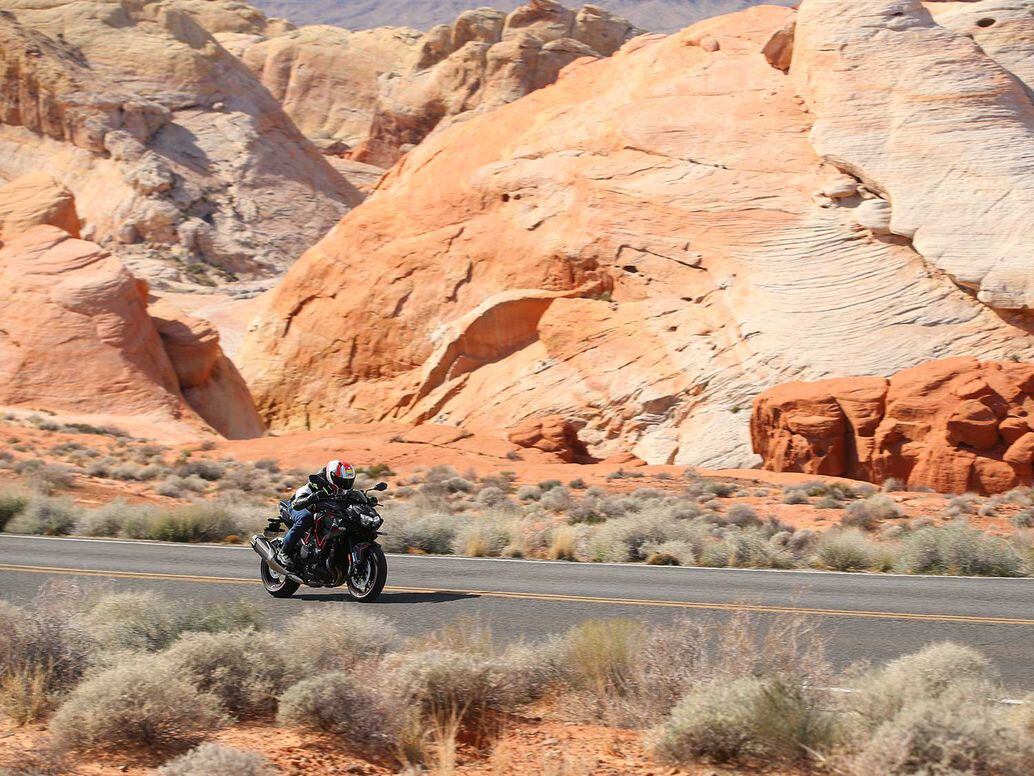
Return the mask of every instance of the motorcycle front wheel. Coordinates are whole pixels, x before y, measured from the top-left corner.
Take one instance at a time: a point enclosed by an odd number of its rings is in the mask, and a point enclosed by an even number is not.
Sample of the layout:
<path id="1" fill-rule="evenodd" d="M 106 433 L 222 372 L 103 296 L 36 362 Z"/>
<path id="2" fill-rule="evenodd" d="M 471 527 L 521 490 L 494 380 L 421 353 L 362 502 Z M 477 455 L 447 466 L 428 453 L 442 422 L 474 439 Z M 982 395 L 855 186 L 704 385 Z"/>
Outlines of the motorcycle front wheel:
<path id="1" fill-rule="evenodd" d="M 260 574 L 262 582 L 266 590 L 271 596 L 279 598 L 286 598 L 291 596 L 297 591 L 299 584 L 271 569 L 263 558 L 260 562 Z"/>
<path id="2" fill-rule="evenodd" d="M 387 574 L 387 562 L 383 551 L 378 545 L 372 544 L 366 555 L 366 563 L 357 568 L 350 568 L 348 573 L 347 584 L 350 595 L 358 602 L 372 602 L 379 596 L 385 586 Z"/>

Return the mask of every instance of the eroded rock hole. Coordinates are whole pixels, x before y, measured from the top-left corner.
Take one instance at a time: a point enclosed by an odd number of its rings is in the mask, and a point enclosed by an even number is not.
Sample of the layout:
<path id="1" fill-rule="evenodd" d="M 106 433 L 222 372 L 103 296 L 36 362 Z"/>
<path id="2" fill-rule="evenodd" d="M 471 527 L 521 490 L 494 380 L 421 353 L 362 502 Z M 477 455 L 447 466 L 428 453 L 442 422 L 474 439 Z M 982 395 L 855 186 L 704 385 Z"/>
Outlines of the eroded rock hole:
<path id="1" fill-rule="evenodd" d="M 995 25 L 996 20 L 992 18 L 982 18 L 976 22 L 977 27 L 985 28 Z"/>
<path id="2" fill-rule="evenodd" d="M 626 272 L 636 274 L 638 273 L 638 269 L 636 265 L 625 265 L 621 268 Z"/>

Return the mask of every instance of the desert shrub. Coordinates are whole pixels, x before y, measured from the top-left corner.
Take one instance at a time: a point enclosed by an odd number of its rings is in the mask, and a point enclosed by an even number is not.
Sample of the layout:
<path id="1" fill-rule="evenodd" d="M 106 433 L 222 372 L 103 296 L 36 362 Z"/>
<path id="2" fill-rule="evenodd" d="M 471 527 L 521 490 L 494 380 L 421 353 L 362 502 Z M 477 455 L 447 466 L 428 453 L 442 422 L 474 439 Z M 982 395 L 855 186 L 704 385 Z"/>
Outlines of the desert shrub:
<path id="1" fill-rule="evenodd" d="M 206 743 L 184 754 L 159 768 L 157 772 L 158 776 L 274 776 L 279 772 L 266 758 L 259 754 L 216 743 Z"/>
<path id="2" fill-rule="evenodd" d="M 1030 528 L 1034 527 L 1034 509 L 1027 508 L 1014 515 L 1012 519 L 1013 524 L 1018 528 Z M 2 502 L 0 502 L 0 528 L 2 528 L 2 515 L 3 509 Z"/>
<path id="3" fill-rule="evenodd" d="M 999 776 L 1025 776 L 1034 770 L 1034 742 L 1010 720 L 1006 710 L 956 687 L 935 698 L 921 698 L 910 703 L 896 715 L 880 724 L 852 762 L 857 773 L 877 773 L 892 776 L 911 774 L 995 774 Z"/>
<path id="4" fill-rule="evenodd" d="M 152 512 L 152 507 L 140 505 L 131 505 L 119 499 L 97 508 L 84 511 L 76 525 L 76 531 L 79 535 L 105 537 L 111 537 L 121 535 L 126 526 L 144 523 L 148 520 Z"/>
<path id="5" fill-rule="evenodd" d="M 522 485 L 517 489 L 516 494 L 517 498 L 522 501 L 538 501 L 543 496 L 541 488 L 536 485 Z"/>
<path id="6" fill-rule="evenodd" d="M 753 508 L 746 505 L 740 504 L 734 504 L 726 513 L 725 518 L 728 523 L 741 527 L 754 526 L 759 526 L 762 522 Z"/>
<path id="7" fill-rule="evenodd" d="M 391 724 L 399 722 L 386 714 L 380 698 L 361 677 L 344 671 L 332 671 L 302 681 L 290 687 L 280 696 L 277 719 L 279 724 L 312 729 L 346 736 L 350 742 L 366 745 L 390 741 Z"/>
<path id="8" fill-rule="evenodd" d="M 29 502 L 29 497 L 20 491 L 12 490 L 6 490 L 0 493 L 0 531 L 4 530 L 7 523 L 23 511 Z"/>
<path id="9" fill-rule="evenodd" d="M 86 670 L 92 647 L 87 635 L 71 621 L 66 612 L 42 600 L 33 607 L 24 609 L 0 602 L 0 675 L 0 710 L 19 723 L 30 722 L 43 716 L 61 696 L 71 689 Z"/>
<path id="10" fill-rule="evenodd" d="M 289 633 L 293 653 L 292 666 L 298 670 L 307 673 L 349 668 L 357 661 L 382 655 L 398 642 L 398 630 L 386 619 L 377 615 L 352 609 L 338 609 L 331 611 L 323 609 L 310 609 L 284 623 L 283 633 Z"/>
<path id="11" fill-rule="evenodd" d="M 206 459 L 194 459 L 181 464 L 177 468 L 177 473 L 184 477 L 195 476 L 210 482 L 218 481 L 223 477 L 227 470 L 227 466 L 225 463 Z"/>
<path id="12" fill-rule="evenodd" d="M 166 648 L 182 634 L 190 631 L 213 632 L 242 629 L 255 626 L 259 620 L 254 606 L 241 602 L 230 604 L 187 604 L 167 599 L 149 591 L 116 593 L 103 596 L 78 618 L 84 629 L 101 648 L 107 650 L 157 651 Z"/>
<path id="13" fill-rule="evenodd" d="M 44 495 L 50 495 L 59 490 L 65 490 L 71 487 L 73 483 L 72 473 L 68 466 L 57 464 L 49 464 L 38 459 L 28 459 L 17 463 L 14 468 L 16 472 L 26 478 L 31 488 Z"/>
<path id="14" fill-rule="evenodd" d="M 508 526 L 487 516 L 472 520 L 458 530 L 455 536 L 452 549 L 455 554 L 471 557 L 498 557 L 510 543 L 511 533 Z"/>
<path id="15" fill-rule="evenodd" d="M 575 503 L 569 490 L 558 483 L 555 487 L 545 490 L 538 503 L 545 509 L 556 512 L 562 512 L 567 510 Z"/>
<path id="16" fill-rule="evenodd" d="M 814 506 L 819 509 L 844 509 L 844 504 L 838 499 L 833 496 L 827 494 L 822 496 L 815 502 Z"/>
<path id="17" fill-rule="evenodd" d="M 476 499 L 479 503 L 485 506 L 490 507 L 499 505 L 507 500 L 507 495 L 505 491 L 498 487 L 494 486 L 488 486 L 482 488 L 477 494 Z"/>
<path id="18" fill-rule="evenodd" d="M 1024 572 L 1022 556 L 1006 540 L 985 534 L 962 523 L 958 522 L 942 527 L 926 527 L 915 532 L 903 539 L 898 564 L 899 569 L 908 573 L 923 574 L 952 574 L 978 576 L 1022 576 Z"/>
<path id="19" fill-rule="evenodd" d="M 217 542 L 239 534 L 242 530 L 239 517 L 234 511 L 223 505 L 210 502 L 196 502 L 189 505 L 167 509 L 158 509 L 138 513 L 126 520 L 123 533 L 130 538 L 177 542 Z"/>
<path id="20" fill-rule="evenodd" d="M 575 478 L 568 483 L 568 488 L 575 490 L 584 490 L 588 487 L 586 483 L 583 478 Z"/>
<path id="21" fill-rule="evenodd" d="M 865 501 L 858 501 L 849 505 L 840 520 L 842 526 L 867 530 L 871 530 L 877 527 L 879 521 L 871 511 Z"/>
<path id="22" fill-rule="evenodd" d="M 246 631 L 185 634 L 163 653 L 163 657 L 199 690 L 217 698 L 223 710 L 238 719 L 271 715 L 275 707 L 276 698 L 289 683 L 290 673 L 281 641 L 268 634 Z"/>
<path id="23" fill-rule="evenodd" d="M 70 499 L 60 499 L 43 496 L 33 496 L 20 512 L 6 523 L 5 530 L 11 533 L 52 536 L 67 535 L 73 532 L 81 510 Z"/>
<path id="24" fill-rule="evenodd" d="M 224 721 L 215 698 L 200 692 L 171 666 L 156 658 L 146 656 L 93 674 L 76 688 L 59 708 L 49 724 L 57 745 L 67 748 L 149 746 L 172 746 L 192 743 L 220 725 Z"/>
<path id="25" fill-rule="evenodd" d="M 947 642 L 931 645 L 918 652 L 893 660 L 881 668 L 865 674 L 853 683 L 857 692 L 851 696 L 851 713 L 864 730 L 870 731 L 897 714 L 909 703 L 919 700 L 937 700 L 954 688 L 964 687 L 969 689 L 972 695 L 989 697 L 996 693 L 997 675 L 987 658 L 971 648 Z"/>
<path id="26" fill-rule="evenodd" d="M 506 680 L 506 673 L 499 670 L 493 660 L 479 655 L 443 650 L 395 654 L 387 659 L 384 669 L 389 694 L 409 707 L 418 709 L 422 716 L 437 728 L 442 729 L 457 724 L 463 726 L 476 725 L 483 721 L 488 711 L 507 708 L 512 701 L 511 689 Z"/>
<path id="27" fill-rule="evenodd" d="M 782 501 L 783 503 L 792 505 L 809 503 L 809 498 L 806 491 L 802 488 L 798 487 L 794 487 L 785 489 Z"/>
<path id="28" fill-rule="evenodd" d="M 430 515 L 414 518 L 398 513 L 392 524 L 391 531 L 383 536 L 383 548 L 388 552 L 405 553 L 414 551 L 433 554 L 450 554 L 456 534 L 456 520 L 445 515 Z"/>
<path id="29" fill-rule="evenodd" d="M 682 540 L 671 540 L 660 543 L 648 543 L 643 546 L 643 551 L 648 565 L 692 566 L 695 562 L 696 555 L 692 544 Z"/>
<path id="30" fill-rule="evenodd" d="M 708 481 L 703 487 L 704 492 L 719 498 L 726 498 L 731 496 L 736 492 L 736 487 L 729 483 L 713 481 Z"/>
<path id="31" fill-rule="evenodd" d="M 944 515 L 955 518 L 976 514 L 983 501 L 980 496 L 973 493 L 965 493 L 965 494 L 954 496 L 949 499 L 944 509 Z"/>
<path id="32" fill-rule="evenodd" d="M 145 466 L 130 462 L 123 462 L 111 468 L 108 474 L 111 478 L 126 481 L 143 481 L 154 479 L 160 471 L 159 467 Z"/>
<path id="33" fill-rule="evenodd" d="M 669 718 L 654 735 L 653 750 L 662 759 L 677 763 L 684 763 L 703 757 L 717 761 L 734 763 L 753 757 L 763 757 L 767 759 L 803 760 L 832 747 L 835 739 L 835 719 L 821 705 L 817 695 L 800 684 L 795 678 L 778 676 L 764 678 L 746 676 L 727 681 L 717 680 L 697 685 L 677 705 Z"/>
<path id="34" fill-rule="evenodd" d="M 884 492 L 895 492 L 904 491 L 906 486 L 904 482 L 897 478 L 891 477 L 886 479 L 885 479 L 881 487 Z"/>
<path id="35" fill-rule="evenodd" d="M 876 549 L 873 543 L 862 533 L 855 529 L 840 531 L 828 531 L 818 541 L 816 557 L 823 566 L 838 571 L 859 571 L 871 568 L 875 561 Z"/>

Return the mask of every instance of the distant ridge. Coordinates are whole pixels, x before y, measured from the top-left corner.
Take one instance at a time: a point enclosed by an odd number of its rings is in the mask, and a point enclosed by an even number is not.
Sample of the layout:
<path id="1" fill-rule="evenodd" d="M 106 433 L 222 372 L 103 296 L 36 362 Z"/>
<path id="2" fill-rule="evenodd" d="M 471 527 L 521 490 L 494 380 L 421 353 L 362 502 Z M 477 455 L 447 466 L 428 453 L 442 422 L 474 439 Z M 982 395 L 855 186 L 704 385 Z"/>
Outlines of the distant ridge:
<path id="1" fill-rule="evenodd" d="M 481 6 L 488 6 L 508 12 L 523 4 L 521 0 L 421 0 L 417 3 L 410 0 L 251 0 L 252 4 L 272 16 L 284 17 L 297 24 L 333 24 L 355 30 L 386 26 L 404 26 L 427 29 L 437 24 L 450 23 L 463 11 Z M 597 0 L 593 4 L 624 16 L 642 29 L 657 32 L 674 32 L 700 19 L 732 12 L 763 3 L 758 0 Z M 791 0 L 769 0 L 768 5 L 795 5 Z"/>

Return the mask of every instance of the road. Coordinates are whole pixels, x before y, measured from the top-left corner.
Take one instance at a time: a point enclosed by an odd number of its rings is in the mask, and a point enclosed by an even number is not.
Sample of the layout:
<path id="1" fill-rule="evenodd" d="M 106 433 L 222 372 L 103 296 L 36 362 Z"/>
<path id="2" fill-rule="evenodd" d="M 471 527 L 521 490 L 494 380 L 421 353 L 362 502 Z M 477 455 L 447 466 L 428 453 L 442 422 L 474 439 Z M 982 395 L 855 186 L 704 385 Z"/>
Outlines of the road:
<path id="1" fill-rule="evenodd" d="M 978 647 L 995 662 L 1011 692 L 1034 691 L 1034 580 L 899 576 L 756 570 L 707 569 L 418 556 L 389 556 L 388 586 L 378 602 L 364 606 L 389 618 L 405 633 L 417 634 L 461 617 L 476 617 L 487 622 L 498 637 L 536 639 L 559 633 L 583 619 L 624 616 L 663 624 L 680 617 L 726 618 L 740 609 L 756 612 L 763 619 L 799 611 L 815 617 L 830 643 L 829 653 L 839 665 L 864 659 L 880 662 L 915 650 L 932 641 L 951 640 Z M 292 600 L 269 598 L 257 580 L 258 557 L 247 547 L 25 537 L 0 534 L 0 598 L 26 604 L 49 579 L 71 579 L 83 584 L 104 584 L 116 589 L 151 589 L 179 599 L 235 601 L 245 599 L 259 604 L 272 622 L 294 615 L 305 606 L 361 606 L 339 591 L 301 590 Z"/>

